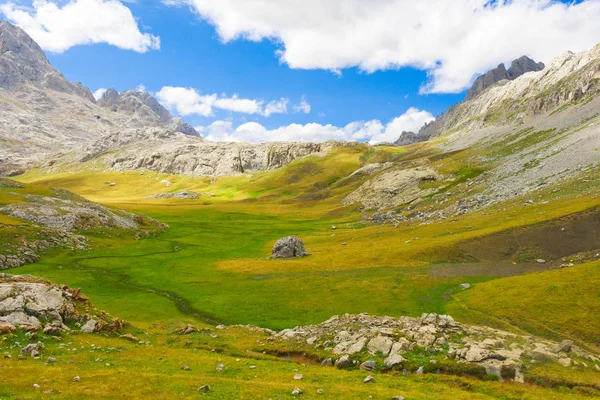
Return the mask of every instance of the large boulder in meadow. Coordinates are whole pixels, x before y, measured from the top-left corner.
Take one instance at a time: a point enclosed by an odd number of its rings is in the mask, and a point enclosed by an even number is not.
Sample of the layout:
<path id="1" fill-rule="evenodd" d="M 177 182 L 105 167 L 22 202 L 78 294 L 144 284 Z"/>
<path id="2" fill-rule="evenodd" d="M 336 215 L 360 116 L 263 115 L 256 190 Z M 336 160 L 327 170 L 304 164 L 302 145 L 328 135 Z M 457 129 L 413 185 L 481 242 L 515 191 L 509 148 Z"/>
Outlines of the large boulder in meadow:
<path id="1" fill-rule="evenodd" d="M 290 236 L 279 239 L 276 243 L 273 248 L 271 258 L 278 259 L 293 258 L 297 258 L 307 256 L 308 254 L 305 248 L 302 240 L 297 236 Z"/>

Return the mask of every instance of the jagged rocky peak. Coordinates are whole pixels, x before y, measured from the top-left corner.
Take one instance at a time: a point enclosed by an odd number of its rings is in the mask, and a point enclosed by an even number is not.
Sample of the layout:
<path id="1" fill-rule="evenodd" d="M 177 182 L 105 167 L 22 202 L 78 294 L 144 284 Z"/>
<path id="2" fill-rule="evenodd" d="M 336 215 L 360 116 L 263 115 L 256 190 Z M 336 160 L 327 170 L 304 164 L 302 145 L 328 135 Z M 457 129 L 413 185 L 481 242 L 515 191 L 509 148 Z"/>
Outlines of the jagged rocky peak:
<path id="1" fill-rule="evenodd" d="M 528 72 L 532 72 L 539 71 L 545 68 L 544 64 L 540 62 L 539 63 L 526 56 L 523 56 L 512 61 L 511 66 L 507 71 L 504 64 L 500 64 L 495 68 L 482 75 L 477 78 L 471 88 L 467 93 L 466 100 L 472 100 L 489 87 L 504 80 L 513 80 L 522 75 Z"/>
<path id="2" fill-rule="evenodd" d="M 58 73 L 49 63 L 43 51 L 35 41 L 21 29 L 5 21 L 0 20 L 0 87 L 8 88 L 12 88 L 26 82 L 32 82 L 41 81 L 48 72 L 54 72 Z"/>
<path id="3" fill-rule="evenodd" d="M 57 91 L 71 94 L 75 94 L 93 101 L 93 97 L 89 89 L 81 84 L 74 84 L 66 80 L 64 76 L 49 63 L 44 52 L 38 44 L 22 29 L 3 20 L 0 20 L 0 87 L 10 90 L 20 90 L 26 83 Z"/>
<path id="4" fill-rule="evenodd" d="M 176 132 L 180 132 L 192 136 L 200 136 L 196 130 L 182 119 L 173 117 L 167 109 L 158 102 L 150 93 L 136 90 L 129 90 L 119 93 L 115 88 L 110 88 L 105 91 L 97 103 L 100 106 L 109 108 L 114 112 L 123 112 L 133 114 L 146 121 L 164 127 L 169 130 Z"/>
<path id="5" fill-rule="evenodd" d="M 411 131 L 403 131 L 400 136 L 393 144 L 399 146 L 403 146 L 416 143 L 422 141 L 427 140 L 426 138 L 422 138 L 417 134 Z"/>

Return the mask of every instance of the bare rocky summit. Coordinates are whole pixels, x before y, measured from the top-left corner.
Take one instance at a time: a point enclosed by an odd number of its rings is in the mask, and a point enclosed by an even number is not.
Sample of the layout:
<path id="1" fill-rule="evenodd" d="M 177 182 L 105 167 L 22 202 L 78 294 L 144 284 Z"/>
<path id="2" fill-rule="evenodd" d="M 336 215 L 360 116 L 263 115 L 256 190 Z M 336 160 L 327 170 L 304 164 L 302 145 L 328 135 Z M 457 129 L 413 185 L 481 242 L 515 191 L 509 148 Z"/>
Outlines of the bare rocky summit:
<path id="1" fill-rule="evenodd" d="M 182 119 L 171 115 L 150 93 L 133 90 L 120 92 L 109 88 L 97 102 L 89 90 L 81 84 L 68 82 L 61 73 L 50 65 L 42 49 L 21 29 L 5 21 L 0 22 L 0 175 L 15 175 L 33 167 L 58 169 L 62 166 L 94 161 L 95 165 L 102 164 L 109 169 L 131 169 L 144 168 L 162 172 L 208 176 L 221 176 L 278 168 L 298 158 L 311 154 L 323 154 L 333 148 L 332 144 L 292 143 L 264 144 L 220 143 L 205 143 L 196 130 Z"/>
<path id="2" fill-rule="evenodd" d="M 542 62 L 538 63 L 526 56 L 523 56 L 512 61 L 511 67 L 507 70 L 503 63 L 491 70 L 477 78 L 472 86 L 466 96 L 466 100 L 472 100 L 489 87 L 504 80 L 513 80 L 528 72 L 534 72 L 543 70 L 545 66 Z"/>

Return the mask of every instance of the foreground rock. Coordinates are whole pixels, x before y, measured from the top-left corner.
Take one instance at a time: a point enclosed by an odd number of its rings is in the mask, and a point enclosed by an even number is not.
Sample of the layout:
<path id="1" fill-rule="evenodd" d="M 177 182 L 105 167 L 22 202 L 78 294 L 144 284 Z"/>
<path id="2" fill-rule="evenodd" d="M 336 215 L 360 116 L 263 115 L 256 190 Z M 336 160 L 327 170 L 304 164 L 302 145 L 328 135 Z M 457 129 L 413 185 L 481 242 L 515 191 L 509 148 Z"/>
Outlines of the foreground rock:
<path id="1" fill-rule="evenodd" d="M 302 240 L 297 236 L 290 236 L 279 239 L 276 243 L 273 248 L 271 258 L 275 259 L 296 258 L 304 257 L 308 255 L 308 253 L 305 248 Z"/>
<path id="2" fill-rule="evenodd" d="M 83 324 L 82 331 L 87 333 L 98 332 L 116 332 L 125 325 L 121 320 L 111 317 L 103 311 L 95 309 L 90 303 L 87 297 L 81 294 L 79 290 L 53 284 L 46 280 L 27 275 L 18 275 L 0 274 L 0 333 L 12 333 L 19 329 L 30 331 L 42 331 L 46 334 L 53 335 L 58 335 L 71 330 L 67 325 L 76 323 Z"/>
<path id="3" fill-rule="evenodd" d="M 363 370 L 372 370 L 376 364 L 372 360 L 379 358 L 387 368 L 405 368 L 412 353 L 423 354 L 424 349 L 432 358 L 431 365 L 417 368 L 422 373 L 432 369 L 437 361 L 432 359 L 438 355 L 443 355 L 448 362 L 471 364 L 485 373 L 497 375 L 499 379 L 509 378 L 519 382 L 523 380 L 522 371 L 524 364 L 532 362 L 554 362 L 566 366 L 570 365 L 573 358 L 598 362 L 598 358 L 569 341 L 557 343 L 534 337 L 517 335 L 486 327 L 465 325 L 457 322 L 449 315 L 424 314 L 419 318 L 402 317 L 398 318 L 371 316 L 367 314 L 352 315 L 346 314 L 342 316 L 335 316 L 320 324 L 283 330 L 273 336 L 282 340 L 292 342 L 297 346 L 309 345 L 329 351 L 336 357 L 335 364 L 338 368 L 349 368 L 359 364 Z M 330 359 L 329 366 L 335 361 Z"/>

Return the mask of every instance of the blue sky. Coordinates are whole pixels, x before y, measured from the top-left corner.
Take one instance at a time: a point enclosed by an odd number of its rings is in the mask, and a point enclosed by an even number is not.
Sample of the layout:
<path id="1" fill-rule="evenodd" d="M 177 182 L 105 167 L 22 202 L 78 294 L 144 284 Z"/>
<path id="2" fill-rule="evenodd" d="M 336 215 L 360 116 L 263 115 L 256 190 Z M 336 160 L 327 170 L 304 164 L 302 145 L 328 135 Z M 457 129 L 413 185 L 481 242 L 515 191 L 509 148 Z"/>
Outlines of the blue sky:
<path id="1" fill-rule="evenodd" d="M 271 0 L 188 0 L 164 2 L 138 0 L 115 4 L 116 0 L 75 0 L 54 2 L 45 15 L 26 0 L 14 4 L 0 3 L 0 13 L 26 30 L 45 48 L 50 62 L 70 80 L 82 82 L 92 90 L 113 87 L 120 91 L 143 86 L 158 97 L 176 115 L 180 113 L 191 125 L 209 127 L 214 122 L 223 129 L 213 132 L 215 139 L 235 139 L 235 128 L 243 125 L 252 127 L 257 138 L 264 132 L 246 124 L 254 121 L 269 132 L 268 140 L 277 140 L 277 134 L 294 139 L 295 131 L 271 131 L 292 124 L 343 127 L 361 120 L 361 125 L 352 129 L 351 138 L 370 140 L 393 137 L 404 129 L 417 130 L 422 124 L 464 98 L 466 88 L 476 75 L 502 62 L 527 54 L 546 62 L 567 49 L 582 50 L 600 41 L 600 29 L 595 18 L 600 16 L 600 3 L 595 0 L 573 4 L 542 0 L 519 0 L 492 10 L 483 0 L 478 12 L 470 12 L 477 0 L 457 1 L 454 6 L 442 1 L 441 20 L 429 21 L 430 13 L 422 13 L 405 0 L 348 0 L 349 10 L 331 8 L 315 0 L 290 0 L 287 9 L 298 3 L 298 10 L 276 9 L 284 3 Z M 120 27 L 102 26 L 90 14 L 90 23 L 69 26 L 69 18 L 84 20 L 91 7 L 121 14 L 121 25 L 132 25 L 121 34 L 132 38 L 125 41 L 102 35 L 107 29 L 118 35 Z M 195 97 L 213 94 L 211 113 L 198 112 L 194 104 L 181 104 L 179 92 L 160 92 L 164 87 L 192 89 Z M 260 104 L 258 112 L 216 105 L 215 99 L 230 99 L 234 96 Z M 534 26 L 513 39 L 507 37 L 508 23 L 521 16 Z M 287 100 L 285 109 L 265 115 L 267 104 Z M 357 134 L 369 120 L 380 122 L 371 133 Z M 310 107 L 310 112 L 295 110 L 303 99 Z M 143 41 L 142 34 L 160 40 L 160 45 Z M 379 4 L 387 1 L 395 7 L 379 11 Z M 405 115 L 387 135 L 383 134 L 397 118 Z M 403 17 L 419 22 L 407 29 Z M 339 26 L 339 15 L 351 22 Z M 325 133 L 315 135 L 316 140 L 328 139 Z M 384 27 L 380 25 L 382 18 L 391 18 Z M 473 28 L 465 32 L 463 24 L 472 24 Z M 87 34 L 90 39 L 82 39 L 73 39 Z M 127 11 L 134 19 L 127 19 Z M 208 128 L 202 134 L 210 135 Z"/>

